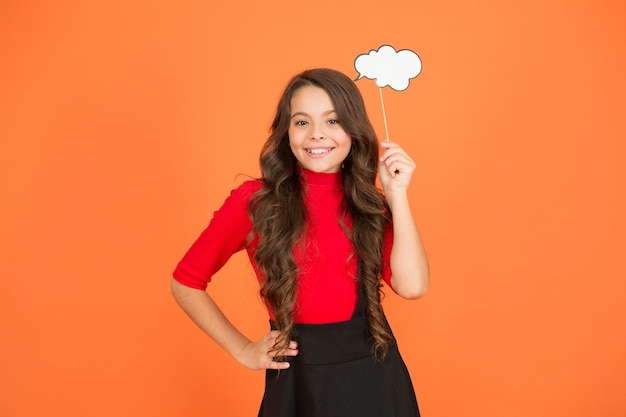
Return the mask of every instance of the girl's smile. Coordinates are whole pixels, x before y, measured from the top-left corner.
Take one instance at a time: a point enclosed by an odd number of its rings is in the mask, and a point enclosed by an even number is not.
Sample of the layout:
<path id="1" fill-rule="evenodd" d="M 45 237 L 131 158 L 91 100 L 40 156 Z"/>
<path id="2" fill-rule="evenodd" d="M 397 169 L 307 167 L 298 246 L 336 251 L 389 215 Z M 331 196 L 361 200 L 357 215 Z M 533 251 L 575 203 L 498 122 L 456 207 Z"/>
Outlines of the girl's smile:
<path id="1" fill-rule="evenodd" d="M 305 150 L 310 154 L 315 155 L 322 156 L 332 151 L 335 148 L 306 148 Z"/>

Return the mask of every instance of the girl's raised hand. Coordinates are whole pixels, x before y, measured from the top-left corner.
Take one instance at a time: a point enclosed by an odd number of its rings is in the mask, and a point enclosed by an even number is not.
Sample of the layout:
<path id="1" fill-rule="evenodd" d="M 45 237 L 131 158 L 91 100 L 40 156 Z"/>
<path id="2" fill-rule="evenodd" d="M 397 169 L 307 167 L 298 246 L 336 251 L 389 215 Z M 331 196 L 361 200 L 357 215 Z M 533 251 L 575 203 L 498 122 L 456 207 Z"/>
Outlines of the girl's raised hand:
<path id="1" fill-rule="evenodd" d="M 379 172 L 381 185 L 386 196 L 398 191 L 406 191 L 409 185 L 414 170 L 416 166 L 415 162 L 408 155 L 398 144 L 387 140 L 381 143 L 383 151 L 380 157 Z"/>
<path id="2" fill-rule="evenodd" d="M 289 362 L 275 360 L 276 357 L 285 356 L 296 356 L 298 353 L 296 341 L 291 341 L 287 350 L 277 351 L 273 350 L 277 338 L 281 333 L 275 330 L 267 333 L 258 341 L 254 342 L 250 342 L 244 347 L 243 351 L 238 359 L 241 364 L 250 369 L 258 370 L 261 369 L 286 369 L 290 366 Z"/>

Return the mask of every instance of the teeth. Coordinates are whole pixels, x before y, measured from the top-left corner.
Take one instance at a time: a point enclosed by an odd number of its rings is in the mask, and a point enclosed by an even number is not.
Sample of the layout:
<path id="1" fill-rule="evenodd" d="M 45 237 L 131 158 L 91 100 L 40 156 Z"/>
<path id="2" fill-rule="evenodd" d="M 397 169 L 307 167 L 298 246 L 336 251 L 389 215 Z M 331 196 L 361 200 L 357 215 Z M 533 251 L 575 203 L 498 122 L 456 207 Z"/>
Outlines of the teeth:
<path id="1" fill-rule="evenodd" d="M 330 149 L 326 148 L 327 149 L 317 148 L 315 149 L 306 149 L 307 152 L 313 154 L 321 154 L 326 153 L 330 151 Z"/>

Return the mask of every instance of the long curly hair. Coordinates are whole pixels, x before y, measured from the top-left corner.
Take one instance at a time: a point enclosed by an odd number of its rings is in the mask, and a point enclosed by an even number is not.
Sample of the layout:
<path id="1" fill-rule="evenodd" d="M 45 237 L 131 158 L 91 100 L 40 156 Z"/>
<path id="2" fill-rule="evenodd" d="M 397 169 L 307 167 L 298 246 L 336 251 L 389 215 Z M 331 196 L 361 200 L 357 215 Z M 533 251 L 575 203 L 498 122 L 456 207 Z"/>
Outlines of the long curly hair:
<path id="1" fill-rule="evenodd" d="M 286 348 L 294 336 L 293 312 L 296 299 L 298 268 L 293 255 L 294 245 L 303 244 L 307 217 L 297 160 L 290 148 L 288 131 L 291 118 L 291 100 L 294 93 L 303 86 L 315 86 L 324 89 L 330 97 L 343 129 L 351 139 L 351 148 L 343 164 L 343 182 L 345 193 L 341 218 L 349 217 L 352 224 L 351 231 L 342 223 L 343 228 L 354 247 L 358 262 L 358 277 L 364 288 L 369 331 L 373 340 L 373 354 L 386 355 L 391 336 L 387 330 L 381 304 L 381 280 L 384 231 L 391 220 L 389 208 L 381 192 L 375 184 L 379 159 L 379 143 L 373 128 L 367 116 L 363 99 L 358 89 L 352 80 L 338 71 L 323 68 L 307 70 L 293 77 L 286 87 L 279 101 L 268 139 L 262 148 L 260 156 L 260 164 L 264 186 L 251 199 L 249 210 L 254 226 L 253 233 L 259 238 L 254 260 L 265 278 L 260 289 L 261 298 L 274 310 L 276 328 L 281 332 L 273 349 L 278 350 Z"/>

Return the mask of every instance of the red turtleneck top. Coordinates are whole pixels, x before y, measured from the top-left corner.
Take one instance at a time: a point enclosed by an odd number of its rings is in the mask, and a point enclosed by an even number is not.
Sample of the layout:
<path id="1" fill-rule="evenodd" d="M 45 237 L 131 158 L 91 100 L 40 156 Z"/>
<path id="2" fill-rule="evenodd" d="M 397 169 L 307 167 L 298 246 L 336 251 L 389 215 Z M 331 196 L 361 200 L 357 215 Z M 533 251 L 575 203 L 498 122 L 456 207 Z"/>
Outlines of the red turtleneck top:
<path id="1" fill-rule="evenodd" d="M 294 256 L 299 268 L 297 296 L 293 322 L 317 324 L 350 320 L 357 302 L 357 260 L 353 253 L 353 245 L 345 234 L 338 219 L 344 192 L 341 173 L 317 173 L 302 169 L 303 183 L 305 187 L 305 205 L 308 211 L 309 221 L 304 250 L 294 249 Z M 250 180 L 233 190 L 220 209 L 215 212 L 211 222 L 181 260 L 174 272 L 174 278 L 179 282 L 190 287 L 204 290 L 214 274 L 220 269 L 235 252 L 246 248 L 251 263 L 258 272 L 254 260 L 255 243 L 245 246 L 245 241 L 253 226 L 248 213 L 248 204 L 252 195 L 263 187 L 262 180 Z M 383 254 L 383 279 L 389 286 L 391 274 L 389 262 L 392 240 L 392 227 L 386 230 Z M 259 272 L 258 278 L 261 283 L 263 278 Z M 270 318 L 275 318 L 270 308 Z M 350 227 L 349 218 L 345 224 Z"/>

